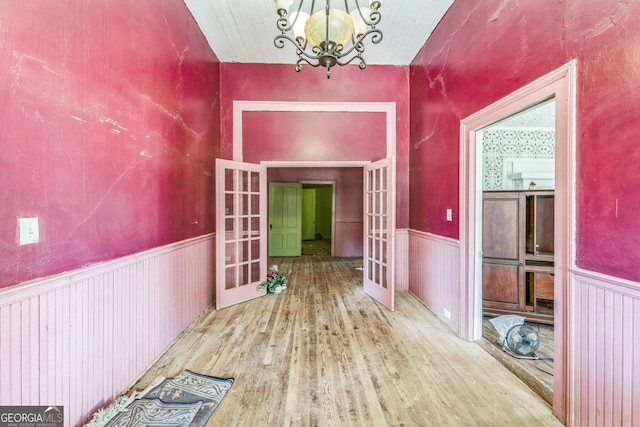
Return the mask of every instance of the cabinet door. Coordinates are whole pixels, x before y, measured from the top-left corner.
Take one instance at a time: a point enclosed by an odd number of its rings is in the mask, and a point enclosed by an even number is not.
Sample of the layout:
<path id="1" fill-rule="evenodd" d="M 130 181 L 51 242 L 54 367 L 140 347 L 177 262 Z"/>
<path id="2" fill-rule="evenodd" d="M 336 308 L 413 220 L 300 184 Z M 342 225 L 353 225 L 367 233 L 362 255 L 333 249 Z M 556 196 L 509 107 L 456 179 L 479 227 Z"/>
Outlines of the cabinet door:
<path id="1" fill-rule="evenodd" d="M 541 260 L 553 261 L 554 247 L 554 197 L 553 193 L 542 193 L 536 194 L 526 195 L 526 214 L 527 218 L 526 225 L 526 252 L 530 259 L 537 257 Z"/>
<path id="2" fill-rule="evenodd" d="M 524 247 L 523 231 L 521 222 L 524 211 L 522 195 L 517 193 L 485 193 L 483 200 L 483 255 L 484 259 L 507 260 L 520 263 Z"/>
<path id="3" fill-rule="evenodd" d="M 493 308 L 507 310 L 521 310 L 523 296 L 520 276 L 522 273 L 522 267 L 518 265 L 498 264 L 485 263 L 483 266 L 483 305 L 487 308 Z"/>

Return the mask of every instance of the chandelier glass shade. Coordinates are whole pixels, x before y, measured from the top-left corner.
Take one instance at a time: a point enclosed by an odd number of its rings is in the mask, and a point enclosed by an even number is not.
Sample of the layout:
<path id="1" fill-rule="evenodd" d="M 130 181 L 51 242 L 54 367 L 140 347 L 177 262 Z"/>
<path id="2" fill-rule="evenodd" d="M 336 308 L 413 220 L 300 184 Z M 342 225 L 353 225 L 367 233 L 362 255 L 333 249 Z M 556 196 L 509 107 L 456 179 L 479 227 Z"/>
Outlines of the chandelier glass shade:
<path id="1" fill-rule="evenodd" d="M 375 26 L 380 22 L 381 16 L 379 10 L 382 0 L 344 0 L 344 9 L 331 7 L 331 0 L 318 0 L 322 5 L 316 9 L 316 0 L 307 1 L 299 0 L 296 10 L 289 12 L 294 0 L 274 0 L 278 16 L 277 27 L 280 32 L 274 39 L 275 46 L 282 49 L 289 42 L 295 46 L 298 57 L 295 68 L 298 73 L 304 62 L 315 68 L 321 66 L 327 68 L 327 78 L 330 78 L 330 68 L 335 65 L 346 65 L 355 62 L 361 70 L 367 68 L 363 55 L 365 48 L 365 39 L 369 39 L 371 43 L 378 44 L 382 39 L 382 31 Z M 366 4 L 370 7 L 360 6 L 361 2 Z"/>

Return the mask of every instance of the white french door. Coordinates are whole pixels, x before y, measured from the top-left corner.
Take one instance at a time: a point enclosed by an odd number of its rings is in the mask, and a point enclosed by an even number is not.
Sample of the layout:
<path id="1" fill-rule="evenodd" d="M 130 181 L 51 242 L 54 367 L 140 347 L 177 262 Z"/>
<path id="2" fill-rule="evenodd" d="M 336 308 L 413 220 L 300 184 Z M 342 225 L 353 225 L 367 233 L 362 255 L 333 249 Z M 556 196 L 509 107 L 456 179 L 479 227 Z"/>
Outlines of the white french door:
<path id="1" fill-rule="evenodd" d="M 260 165 L 217 159 L 216 164 L 216 306 L 217 310 L 264 295 L 266 291 L 256 291 L 256 285 L 263 280 L 266 274 L 267 252 L 267 211 L 266 168 Z"/>
<path id="2" fill-rule="evenodd" d="M 394 310 L 395 274 L 394 270 L 395 264 L 395 162 L 395 157 L 390 157 L 364 166 L 364 269 L 363 282 L 364 292 L 391 310 Z"/>

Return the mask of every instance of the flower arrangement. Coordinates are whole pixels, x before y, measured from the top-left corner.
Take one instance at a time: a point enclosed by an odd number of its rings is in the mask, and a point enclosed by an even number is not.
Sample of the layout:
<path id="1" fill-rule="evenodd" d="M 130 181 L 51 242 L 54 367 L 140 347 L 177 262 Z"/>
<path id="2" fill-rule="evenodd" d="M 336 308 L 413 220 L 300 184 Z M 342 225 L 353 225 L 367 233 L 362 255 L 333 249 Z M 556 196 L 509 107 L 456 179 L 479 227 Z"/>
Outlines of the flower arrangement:
<path id="1" fill-rule="evenodd" d="M 280 273 L 277 265 L 272 265 L 272 266 L 267 274 L 266 280 L 257 285 L 257 289 L 260 290 L 266 289 L 268 293 L 279 293 L 282 289 L 286 288 L 287 283 L 289 274 L 291 273 L 291 269 L 287 270 L 286 272 Z"/>

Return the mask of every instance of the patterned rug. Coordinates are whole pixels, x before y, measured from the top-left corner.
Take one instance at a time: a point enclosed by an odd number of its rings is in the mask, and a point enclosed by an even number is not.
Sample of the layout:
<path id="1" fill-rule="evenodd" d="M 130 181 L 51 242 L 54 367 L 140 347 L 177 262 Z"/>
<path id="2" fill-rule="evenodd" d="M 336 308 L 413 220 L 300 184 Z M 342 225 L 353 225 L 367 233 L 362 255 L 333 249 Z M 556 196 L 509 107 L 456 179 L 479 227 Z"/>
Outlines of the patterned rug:
<path id="1" fill-rule="evenodd" d="M 134 392 L 129 396 L 122 395 L 107 407 L 97 412 L 86 426 L 92 427 L 105 426 L 147 426 L 151 425 L 172 426 L 203 426 L 217 407 L 233 383 L 235 378 L 222 378 L 200 374 L 185 369 L 179 376 L 173 378 L 157 377 L 148 388 L 141 392 Z"/>

